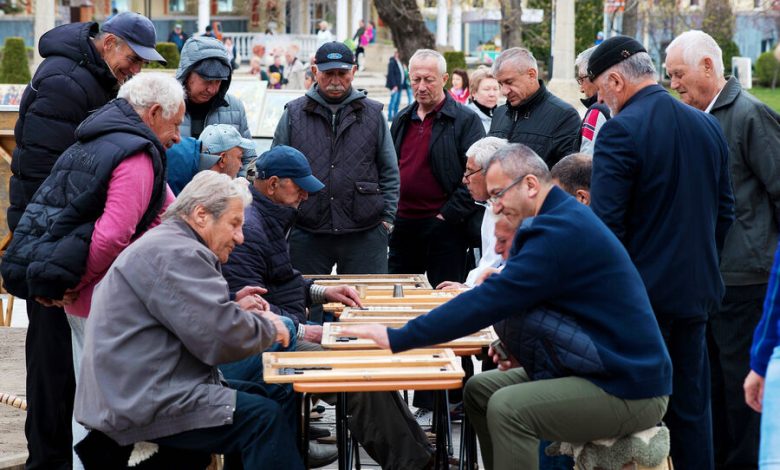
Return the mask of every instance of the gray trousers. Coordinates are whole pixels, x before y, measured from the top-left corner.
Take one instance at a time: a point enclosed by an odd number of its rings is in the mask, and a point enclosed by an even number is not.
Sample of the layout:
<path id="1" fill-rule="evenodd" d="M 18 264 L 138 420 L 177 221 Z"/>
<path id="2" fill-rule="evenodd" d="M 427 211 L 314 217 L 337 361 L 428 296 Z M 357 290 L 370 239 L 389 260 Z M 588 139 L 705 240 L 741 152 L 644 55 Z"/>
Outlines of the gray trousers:
<path id="1" fill-rule="evenodd" d="M 293 266 L 304 274 L 331 274 L 334 264 L 339 274 L 383 274 L 388 272 L 388 246 L 389 234 L 381 223 L 375 227 L 363 231 L 339 235 L 327 234 L 318 234 L 295 228 L 291 232 L 289 239 L 290 253 Z"/>
<path id="2" fill-rule="evenodd" d="M 652 427 L 660 422 L 666 411 L 668 396 L 637 400 L 624 400 L 609 394 L 586 379 L 577 377 L 532 381 L 521 367 L 507 371 L 492 370 L 472 377 L 466 384 L 464 398 L 466 413 L 478 437 L 486 469 L 512 469 L 537 470 L 539 440 L 571 442 L 586 442 L 598 439 L 619 437 Z"/>

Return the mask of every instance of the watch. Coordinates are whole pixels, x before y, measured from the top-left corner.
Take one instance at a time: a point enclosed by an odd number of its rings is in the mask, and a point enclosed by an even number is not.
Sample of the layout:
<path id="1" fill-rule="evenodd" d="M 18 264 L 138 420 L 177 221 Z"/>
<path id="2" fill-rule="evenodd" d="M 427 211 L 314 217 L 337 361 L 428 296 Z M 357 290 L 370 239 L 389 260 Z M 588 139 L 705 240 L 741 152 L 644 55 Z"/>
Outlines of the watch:
<path id="1" fill-rule="evenodd" d="M 386 221 L 382 221 L 382 225 L 384 226 L 388 233 L 389 234 L 391 234 L 393 232 L 394 226 L 392 223 Z"/>

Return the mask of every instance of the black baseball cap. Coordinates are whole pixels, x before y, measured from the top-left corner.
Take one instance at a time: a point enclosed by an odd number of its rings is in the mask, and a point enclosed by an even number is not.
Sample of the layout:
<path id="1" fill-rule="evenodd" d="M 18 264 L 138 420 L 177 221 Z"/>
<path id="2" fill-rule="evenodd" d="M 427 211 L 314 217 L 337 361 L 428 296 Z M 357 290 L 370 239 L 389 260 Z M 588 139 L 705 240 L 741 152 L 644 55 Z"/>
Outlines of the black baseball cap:
<path id="1" fill-rule="evenodd" d="M 636 53 L 647 52 L 643 45 L 633 38 L 626 36 L 614 36 L 602 42 L 592 54 L 588 62 L 588 74 L 591 81 L 595 80 L 598 76 L 611 67 L 627 59 Z"/>
<path id="2" fill-rule="evenodd" d="M 351 70 L 355 63 L 353 53 L 344 43 L 334 41 L 323 44 L 317 51 L 315 55 L 315 64 L 319 71 L 326 71 L 336 69 Z"/>
<path id="3" fill-rule="evenodd" d="M 133 51 L 141 58 L 148 61 L 156 61 L 166 65 L 166 60 L 159 54 L 155 48 L 156 40 L 156 31 L 152 22 L 146 17 L 133 12 L 122 12 L 112 17 L 103 24 L 102 31 L 113 34 L 124 40 Z"/>

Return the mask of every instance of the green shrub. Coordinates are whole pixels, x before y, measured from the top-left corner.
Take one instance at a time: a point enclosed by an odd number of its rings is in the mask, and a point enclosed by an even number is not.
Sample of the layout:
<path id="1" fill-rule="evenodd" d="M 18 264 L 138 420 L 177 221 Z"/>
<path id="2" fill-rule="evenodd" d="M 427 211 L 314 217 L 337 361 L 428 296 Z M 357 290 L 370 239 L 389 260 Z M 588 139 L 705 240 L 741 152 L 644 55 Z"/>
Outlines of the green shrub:
<path id="1" fill-rule="evenodd" d="M 23 39 L 19 37 L 6 37 L 2 63 L 0 66 L 0 83 L 25 84 L 29 82 L 31 78 L 27 53 Z"/>
<path id="2" fill-rule="evenodd" d="M 776 73 L 780 73 L 780 64 L 774 56 L 773 52 L 769 51 L 760 55 L 755 64 L 755 79 L 758 81 L 760 85 L 767 86 L 771 86 Z"/>
<path id="3" fill-rule="evenodd" d="M 447 72 L 450 77 L 446 86 L 447 90 L 451 87 L 451 83 L 452 71 L 458 69 L 466 70 L 467 68 L 464 52 L 458 51 L 447 51 L 443 53 L 443 55 L 447 64 Z"/>
<path id="4" fill-rule="evenodd" d="M 157 69 L 161 68 L 170 69 L 177 69 L 179 65 L 180 55 L 178 49 L 174 43 L 166 42 L 161 42 L 156 44 L 155 48 L 168 63 L 164 66 L 157 62 L 152 62 L 145 67 L 152 69 Z"/>
<path id="5" fill-rule="evenodd" d="M 719 45 L 722 51 L 722 56 L 724 68 L 724 72 L 726 76 L 731 75 L 732 65 L 732 58 L 740 56 L 740 51 L 738 45 L 733 41 L 729 41 L 724 43 L 720 43 Z"/>

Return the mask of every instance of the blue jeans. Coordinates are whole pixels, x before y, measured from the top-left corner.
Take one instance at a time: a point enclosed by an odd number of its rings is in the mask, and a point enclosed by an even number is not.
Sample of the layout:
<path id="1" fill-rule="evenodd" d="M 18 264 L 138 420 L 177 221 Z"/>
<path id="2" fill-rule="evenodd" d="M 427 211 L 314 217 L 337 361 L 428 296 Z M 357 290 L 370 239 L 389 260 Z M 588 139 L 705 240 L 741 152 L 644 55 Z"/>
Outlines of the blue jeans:
<path id="1" fill-rule="evenodd" d="M 762 408 L 760 440 L 759 465 L 760 470 L 780 470 L 780 346 L 777 346 L 774 350 L 766 373 Z"/>
<path id="2" fill-rule="evenodd" d="M 399 108 L 401 92 L 398 88 L 394 91 L 391 91 L 389 104 L 388 105 L 388 121 L 392 121 L 394 117 L 398 112 Z"/>

